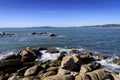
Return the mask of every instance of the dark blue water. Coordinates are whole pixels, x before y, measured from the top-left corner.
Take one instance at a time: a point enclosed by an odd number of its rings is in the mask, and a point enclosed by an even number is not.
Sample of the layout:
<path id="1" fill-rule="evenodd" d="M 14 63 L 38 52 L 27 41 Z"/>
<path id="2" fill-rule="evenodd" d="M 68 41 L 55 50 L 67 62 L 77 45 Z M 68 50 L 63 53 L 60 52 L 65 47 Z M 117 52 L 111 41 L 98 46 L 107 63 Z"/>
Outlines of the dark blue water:
<path id="1" fill-rule="evenodd" d="M 17 34 L 18 32 L 18 35 L 14 35 L 10 37 L 8 36 L 0 37 L 0 52 L 1 54 L 14 50 L 19 50 L 27 46 L 30 46 L 35 48 L 38 47 L 63 47 L 61 48 L 69 47 L 82 48 L 86 50 L 95 51 L 99 53 L 110 54 L 119 54 L 120 52 L 120 28 L 10 28 L 12 29 L 5 28 L 1 28 L 0 30 L 1 32 L 12 33 Z M 29 34 L 32 32 L 44 32 L 53 33 L 57 34 L 57 37 L 53 38 L 49 37 L 46 35 L 33 35 Z"/>

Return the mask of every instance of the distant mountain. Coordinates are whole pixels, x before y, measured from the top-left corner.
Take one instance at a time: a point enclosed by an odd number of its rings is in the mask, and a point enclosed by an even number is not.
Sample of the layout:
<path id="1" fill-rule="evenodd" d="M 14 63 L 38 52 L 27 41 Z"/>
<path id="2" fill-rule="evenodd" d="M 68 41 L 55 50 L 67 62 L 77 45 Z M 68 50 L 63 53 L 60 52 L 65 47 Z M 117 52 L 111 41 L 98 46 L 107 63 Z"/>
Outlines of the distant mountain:
<path id="1" fill-rule="evenodd" d="M 103 25 L 99 25 L 87 26 L 79 26 L 82 27 L 99 27 L 97 28 L 102 27 L 120 27 L 120 24 L 107 24 Z"/>

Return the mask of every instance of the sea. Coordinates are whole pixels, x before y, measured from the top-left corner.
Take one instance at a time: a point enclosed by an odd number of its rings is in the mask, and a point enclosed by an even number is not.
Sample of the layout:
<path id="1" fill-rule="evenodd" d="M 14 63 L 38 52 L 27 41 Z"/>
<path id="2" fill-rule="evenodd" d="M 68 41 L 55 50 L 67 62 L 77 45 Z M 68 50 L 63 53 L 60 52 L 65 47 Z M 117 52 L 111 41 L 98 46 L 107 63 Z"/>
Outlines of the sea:
<path id="1" fill-rule="evenodd" d="M 4 36 L 0 37 L 0 58 L 2 58 L 6 56 L 4 55 L 9 55 L 15 53 L 16 53 L 20 50 L 28 46 L 32 47 L 33 48 L 43 47 L 52 48 L 56 48 L 61 50 L 65 50 L 68 51 L 68 49 L 72 48 L 77 49 L 84 52 L 86 51 L 90 51 L 96 54 L 100 54 L 104 55 L 111 56 L 109 59 L 101 61 L 98 61 L 104 66 L 109 67 L 109 69 L 115 70 L 120 72 L 120 66 L 115 64 L 110 61 L 113 60 L 117 58 L 117 55 L 120 55 L 120 28 L 113 28 L 115 27 L 109 28 L 93 28 L 75 27 L 34 27 L 36 28 L 33 27 L 29 28 L 0 28 L 0 32 L 3 32 L 11 34 L 15 34 L 16 35 L 8 36 Z M 42 32 L 53 33 L 57 35 L 56 37 L 49 37 L 49 36 L 45 34 L 41 35 L 34 35 L 30 34 L 33 32 Z M 40 59 L 55 59 L 57 54 L 51 55 L 47 54 L 49 55 L 45 55 Z"/>

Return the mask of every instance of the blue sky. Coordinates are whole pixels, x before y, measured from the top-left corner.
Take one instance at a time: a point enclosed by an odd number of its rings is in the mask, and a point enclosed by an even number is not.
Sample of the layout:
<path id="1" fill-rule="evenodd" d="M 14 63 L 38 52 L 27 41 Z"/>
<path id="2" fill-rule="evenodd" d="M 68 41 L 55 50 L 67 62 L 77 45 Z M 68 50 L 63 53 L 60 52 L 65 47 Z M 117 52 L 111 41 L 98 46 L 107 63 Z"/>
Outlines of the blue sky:
<path id="1" fill-rule="evenodd" d="M 0 0 L 0 27 L 18 27 L 43 26 L 57 26 L 61 27 L 74 26 L 91 25 L 102 24 L 114 24 L 112 23 L 119 24 L 120 22 L 120 0 Z"/>

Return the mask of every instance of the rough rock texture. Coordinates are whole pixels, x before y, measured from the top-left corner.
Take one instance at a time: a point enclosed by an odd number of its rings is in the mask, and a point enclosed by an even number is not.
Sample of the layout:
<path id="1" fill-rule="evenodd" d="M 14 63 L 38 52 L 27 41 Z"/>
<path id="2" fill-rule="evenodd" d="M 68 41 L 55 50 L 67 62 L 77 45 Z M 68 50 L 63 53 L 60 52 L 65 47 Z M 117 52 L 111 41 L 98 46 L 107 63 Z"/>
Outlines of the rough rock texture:
<path id="1" fill-rule="evenodd" d="M 37 74 L 39 71 L 39 66 L 37 65 L 34 66 L 29 68 L 25 71 L 24 76 L 29 76 Z"/>
<path id="2" fill-rule="evenodd" d="M 69 75 L 55 75 L 53 76 L 46 77 L 45 79 L 42 80 L 73 80 L 73 76 Z"/>

